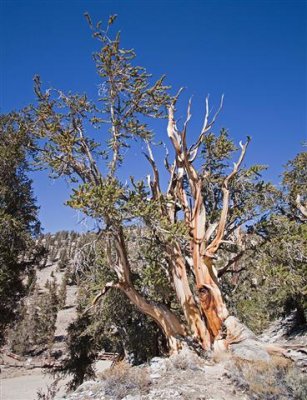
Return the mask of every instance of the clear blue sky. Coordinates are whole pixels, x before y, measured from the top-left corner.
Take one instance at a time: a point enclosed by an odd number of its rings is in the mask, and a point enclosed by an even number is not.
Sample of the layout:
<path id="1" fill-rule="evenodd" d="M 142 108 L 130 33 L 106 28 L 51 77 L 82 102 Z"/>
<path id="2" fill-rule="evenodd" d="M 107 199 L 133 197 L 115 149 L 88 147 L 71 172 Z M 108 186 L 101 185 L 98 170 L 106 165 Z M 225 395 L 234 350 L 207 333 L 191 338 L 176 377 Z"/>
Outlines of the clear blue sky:
<path id="1" fill-rule="evenodd" d="M 40 74 L 45 85 L 73 91 L 86 92 L 93 98 L 97 98 L 97 86 L 99 82 L 91 56 L 96 46 L 83 16 L 84 11 L 88 11 L 94 20 L 106 20 L 110 14 L 118 13 L 116 28 L 121 30 L 125 47 L 134 47 L 138 55 L 138 62 L 156 75 L 167 74 L 168 82 L 175 88 L 186 87 L 186 97 L 194 95 L 193 117 L 195 126 L 201 123 L 204 96 L 209 92 L 213 103 L 217 103 L 221 94 L 225 92 L 225 106 L 217 127 L 227 127 L 237 142 L 248 134 L 254 138 L 250 146 L 247 162 L 267 164 L 270 168 L 266 176 L 278 183 L 282 166 L 301 149 L 301 143 L 306 140 L 307 76 L 306 0 L 197 0 L 184 1 L 158 0 L 95 1 L 67 0 L 0 0 L 1 6 L 0 34 L 1 48 L 1 69 L 0 108 L 2 113 L 19 108 L 34 100 L 32 80 L 34 74 Z M 50 182 L 44 173 L 33 174 L 35 192 L 41 208 L 40 215 L 45 231 L 55 231 L 61 229 L 82 229 L 77 225 L 78 215 L 63 205 L 68 193 L 64 182 Z M 129 173 L 139 172 L 139 166 L 129 158 Z"/>

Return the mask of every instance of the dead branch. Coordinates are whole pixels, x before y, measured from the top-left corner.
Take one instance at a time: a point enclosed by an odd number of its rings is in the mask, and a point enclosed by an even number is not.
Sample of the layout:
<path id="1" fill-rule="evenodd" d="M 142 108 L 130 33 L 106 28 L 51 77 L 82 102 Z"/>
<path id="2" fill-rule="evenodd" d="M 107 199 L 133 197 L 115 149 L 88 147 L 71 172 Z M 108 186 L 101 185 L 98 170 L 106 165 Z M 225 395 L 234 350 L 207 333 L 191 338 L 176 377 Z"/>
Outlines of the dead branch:
<path id="1" fill-rule="evenodd" d="M 192 145 L 189 150 L 190 160 L 191 163 L 193 163 L 197 156 L 200 146 L 203 141 L 205 134 L 211 129 L 215 122 L 223 107 L 224 95 L 221 96 L 221 99 L 219 107 L 217 111 L 210 122 L 208 122 L 210 113 L 209 106 L 209 94 L 206 98 L 205 103 L 206 112 L 205 113 L 204 123 L 200 134 L 195 144 Z"/>
<path id="2" fill-rule="evenodd" d="M 224 180 L 222 188 L 223 196 L 223 202 L 221 214 L 217 229 L 217 233 L 215 237 L 206 250 L 206 256 L 210 258 L 216 253 L 224 236 L 228 213 L 229 207 L 229 194 L 230 194 L 229 190 L 228 185 L 230 181 L 237 173 L 243 161 L 246 151 L 248 145 L 251 139 L 248 136 L 247 141 L 244 146 L 240 140 L 241 153 L 237 163 L 234 163 L 233 169 L 231 172 Z"/>
<path id="3" fill-rule="evenodd" d="M 84 310 L 85 311 L 81 314 L 83 315 L 87 314 L 89 311 L 93 309 L 98 302 L 111 288 L 115 288 L 119 289 L 120 288 L 120 284 L 118 283 L 114 283 L 113 281 L 105 284 L 104 288 L 96 295 L 92 302 L 91 306 L 90 306 Z"/>
<path id="4" fill-rule="evenodd" d="M 149 162 L 152 168 L 153 172 L 154 178 L 153 182 L 149 182 L 152 191 L 153 199 L 157 200 L 161 195 L 160 181 L 159 176 L 159 172 L 154 159 L 151 147 L 148 141 L 146 141 L 147 146 L 148 154 L 144 153 L 144 154 L 146 158 Z"/>

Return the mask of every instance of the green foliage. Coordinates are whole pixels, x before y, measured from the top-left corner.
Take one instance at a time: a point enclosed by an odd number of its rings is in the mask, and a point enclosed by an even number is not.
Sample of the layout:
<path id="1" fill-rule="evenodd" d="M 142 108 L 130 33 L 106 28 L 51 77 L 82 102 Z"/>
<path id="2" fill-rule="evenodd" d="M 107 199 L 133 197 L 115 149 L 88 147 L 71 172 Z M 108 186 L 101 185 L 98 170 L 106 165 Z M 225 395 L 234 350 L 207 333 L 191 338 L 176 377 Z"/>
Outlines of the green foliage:
<path id="1" fill-rule="evenodd" d="M 306 267 L 307 255 L 306 251 L 307 237 L 307 225 L 298 224 L 294 221 L 289 221 L 287 217 L 274 215 L 268 222 L 267 227 L 270 239 L 242 261 L 248 269 L 241 274 L 236 293 L 232 297 L 238 314 L 250 327 L 259 333 L 271 321 L 279 317 L 286 315 L 293 310 L 298 310 L 301 315 L 301 319 L 304 320 L 304 312 L 307 308 L 307 290 Z"/>
<path id="2" fill-rule="evenodd" d="M 287 190 L 290 202 L 293 204 L 295 203 L 296 197 L 299 194 L 305 198 L 301 199 L 306 201 L 307 171 L 307 152 L 301 152 L 292 160 L 287 163 L 286 166 L 285 171 L 283 175 L 283 187 Z"/>
<path id="3" fill-rule="evenodd" d="M 224 168 L 228 166 L 228 163 L 231 158 L 233 154 L 237 149 L 233 141 L 229 139 L 229 135 L 227 130 L 221 129 L 219 136 L 211 132 L 204 137 L 203 144 L 202 154 L 204 161 L 203 167 L 204 171 L 209 174 L 215 176 L 223 171 Z"/>
<path id="4" fill-rule="evenodd" d="M 168 92 L 169 87 L 164 85 L 164 77 L 152 82 L 152 76 L 144 68 L 134 65 L 135 51 L 122 48 L 119 33 L 112 39 L 109 33 L 110 24 L 106 30 L 102 30 L 100 22 L 95 28 L 90 24 L 93 31 L 93 36 L 99 41 L 101 48 L 94 55 L 97 71 L 101 81 L 99 92 L 100 96 L 96 104 L 90 101 L 86 95 L 65 94 L 61 91 L 53 90 L 42 91 L 40 77 L 35 77 L 35 90 L 39 104 L 29 112 L 25 126 L 34 133 L 37 138 L 49 139 L 41 143 L 41 150 L 37 155 L 37 161 L 40 166 L 47 163 L 56 177 L 62 175 L 69 176 L 74 182 L 80 174 L 82 180 L 94 179 L 97 183 L 100 173 L 96 170 L 89 170 L 93 167 L 95 158 L 99 156 L 106 160 L 110 176 L 113 175 L 118 166 L 122 163 L 124 150 L 131 145 L 129 139 L 150 139 L 152 135 L 147 119 L 165 117 L 165 106 L 171 101 Z M 100 129 L 102 125 L 109 131 L 110 135 L 106 140 L 94 140 L 83 134 L 85 127 L 95 130 Z"/>
<path id="5" fill-rule="evenodd" d="M 13 352 L 23 355 L 34 354 L 42 349 L 50 348 L 53 341 L 58 308 L 58 301 L 53 292 L 53 286 L 49 285 L 47 292 L 40 294 L 37 287 L 29 303 L 20 304 L 18 319 L 11 330 L 9 335 L 10 345 Z"/>
<path id="6" fill-rule="evenodd" d="M 267 168 L 262 165 L 254 165 L 248 168 L 242 166 L 238 172 L 229 183 L 230 195 L 230 207 L 226 225 L 225 240 L 230 239 L 235 229 L 249 222 L 255 227 L 264 214 L 275 204 L 278 194 L 278 192 L 271 183 L 265 183 L 260 174 Z M 237 148 L 225 129 L 222 129 L 218 135 L 210 133 L 204 137 L 202 155 L 204 160 L 201 167 L 204 177 L 203 192 L 204 196 L 208 222 L 211 224 L 218 222 L 222 206 L 223 193 L 221 189 L 224 181 L 233 167 L 232 161 Z"/>
<path id="7" fill-rule="evenodd" d="M 14 311 L 18 301 L 24 293 L 24 287 L 22 282 L 23 274 L 31 269 L 36 261 L 39 253 L 34 244 L 33 237 L 39 233 L 39 225 L 37 217 L 38 210 L 32 191 L 32 183 L 26 174 L 28 170 L 27 157 L 27 152 L 31 143 L 29 138 L 21 128 L 21 116 L 15 113 L 0 116 L 0 316 L 0 343 L 3 338 L 3 332 L 8 323 L 14 319 Z"/>
<path id="8" fill-rule="evenodd" d="M 109 31 L 111 26 L 110 19 L 106 30 L 101 29 L 101 23 L 97 24 L 96 29 L 91 25 L 94 33 L 93 36 L 99 40 L 102 46 L 100 50 L 94 54 L 97 71 L 102 80 L 100 88 L 101 95 L 100 99 L 101 105 L 100 107 L 103 115 L 110 124 L 111 139 L 108 144 L 116 156 L 111 163 L 111 171 L 113 171 L 117 163 L 121 163 L 123 158 L 119 150 L 128 146 L 127 139 L 131 137 L 139 137 L 143 139 L 149 139 L 151 136 L 151 131 L 146 122 L 141 121 L 141 117 L 150 117 L 159 118 L 165 116 L 165 111 L 164 106 L 169 103 L 170 97 L 167 92 L 168 87 L 164 85 L 164 76 L 152 84 L 150 82 L 152 75 L 147 72 L 145 68 L 133 64 L 136 55 L 133 49 L 125 49 L 121 47 L 121 40 L 119 31 L 113 40 L 110 36 Z"/>
<path id="9" fill-rule="evenodd" d="M 96 357 L 96 351 L 94 339 L 91 335 L 86 333 L 87 328 L 89 324 L 89 316 L 80 316 L 77 320 L 70 325 L 68 329 L 67 349 L 68 349 L 69 358 L 64 361 L 62 369 L 62 373 L 67 374 L 72 374 L 73 378 L 69 385 L 70 390 L 78 387 L 84 380 L 92 378 L 94 375 L 94 370 L 92 365 Z"/>
<path id="10" fill-rule="evenodd" d="M 102 181 L 99 185 L 94 185 L 90 183 L 86 183 L 82 185 L 77 189 L 73 190 L 72 198 L 66 203 L 70 206 L 77 209 L 81 209 L 83 213 L 94 218 L 99 219 L 103 218 L 106 220 L 110 220 L 114 221 L 120 220 L 120 216 L 118 207 L 120 206 L 120 201 L 123 195 L 123 189 L 114 178 L 108 178 Z"/>
<path id="11" fill-rule="evenodd" d="M 298 319 L 300 323 L 306 322 L 307 299 L 307 280 L 306 276 L 307 248 L 307 224 L 299 218 L 293 218 L 299 212 L 293 201 L 299 191 L 303 197 L 307 188 L 302 186 L 302 177 L 298 169 L 303 169 L 305 157 L 304 153 L 296 156 L 294 160 L 289 162 L 285 172 L 283 181 L 285 185 L 283 193 L 276 196 L 278 200 L 271 212 L 261 223 L 259 229 L 253 231 L 259 234 L 251 233 L 246 240 L 253 245 L 240 261 L 240 266 L 245 268 L 240 274 L 237 282 L 235 292 L 230 277 L 224 277 L 224 286 L 229 295 L 228 300 L 234 312 L 256 332 L 260 332 L 267 326 L 270 321 L 287 314 L 292 310 L 296 310 L 298 314 Z M 289 173 L 288 166 L 292 166 Z"/>
<path id="12" fill-rule="evenodd" d="M 60 309 L 62 309 L 65 307 L 67 295 L 67 277 L 64 273 L 61 284 L 58 291 L 58 304 Z"/>

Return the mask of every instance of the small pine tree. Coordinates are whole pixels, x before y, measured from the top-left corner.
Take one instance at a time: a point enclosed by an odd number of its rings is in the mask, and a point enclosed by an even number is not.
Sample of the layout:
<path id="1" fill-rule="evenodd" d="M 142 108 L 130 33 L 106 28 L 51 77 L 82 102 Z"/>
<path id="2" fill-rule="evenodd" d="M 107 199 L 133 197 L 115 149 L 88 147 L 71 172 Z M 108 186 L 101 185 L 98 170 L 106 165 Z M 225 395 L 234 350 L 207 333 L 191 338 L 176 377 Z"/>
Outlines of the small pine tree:
<path id="1" fill-rule="evenodd" d="M 50 306 L 56 311 L 57 311 L 59 303 L 59 300 L 57 290 L 58 285 L 57 284 L 57 280 L 55 276 L 54 275 L 53 279 L 50 284 L 48 292 L 48 296 L 50 300 Z"/>
<path id="2" fill-rule="evenodd" d="M 67 286 L 66 275 L 64 274 L 58 293 L 58 305 L 60 309 L 63 309 L 65 307 L 67 295 Z"/>

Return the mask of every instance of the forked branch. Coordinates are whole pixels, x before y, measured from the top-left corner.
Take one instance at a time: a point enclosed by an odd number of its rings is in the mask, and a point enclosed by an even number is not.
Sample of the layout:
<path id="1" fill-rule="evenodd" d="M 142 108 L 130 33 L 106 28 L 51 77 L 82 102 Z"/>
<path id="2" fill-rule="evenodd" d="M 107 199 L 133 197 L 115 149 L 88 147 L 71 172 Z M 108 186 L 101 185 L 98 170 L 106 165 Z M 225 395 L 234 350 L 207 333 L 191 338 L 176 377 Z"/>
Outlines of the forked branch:
<path id="1" fill-rule="evenodd" d="M 205 135 L 213 126 L 215 122 L 223 107 L 224 95 L 221 96 L 220 106 L 209 123 L 209 119 L 210 112 L 209 105 L 209 94 L 206 98 L 205 103 L 205 116 L 203 126 L 200 134 L 195 144 L 192 145 L 189 150 L 189 158 L 191 163 L 193 163 L 197 156 L 200 146 L 203 141 Z"/>
<path id="2" fill-rule="evenodd" d="M 161 193 L 160 183 L 159 172 L 155 161 L 153 155 L 151 147 L 148 141 L 146 141 L 147 146 L 148 154 L 144 153 L 144 154 L 146 158 L 149 162 L 152 168 L 153 172 L 154 178 L 153 182 L 150 181 L 150 186 L 152 191 L 153 199 L 157 200 L 160 197 Z"/>
<path id="3" fill-rule="evenodd" d="M 215 237 L 207 248 L 205 255 L 210 258 L 214 256 L 219 247 L 224 236 L 227 219 L 229 207 L 229 200 L 230 192 L 228 186 L 230 181 L 237 173 L 243 161 L 246 151 L 248 145 L 251 139 L 248 136 L 247 141 L 244 146 L 240 140 L 241 153 L 238 161 L 234 164 L 233 169 L 229 175 L 225 178 L 222 186 L 223 198 L 223 202 L 221 214 L 217 229 L 217 232 Z"/>

